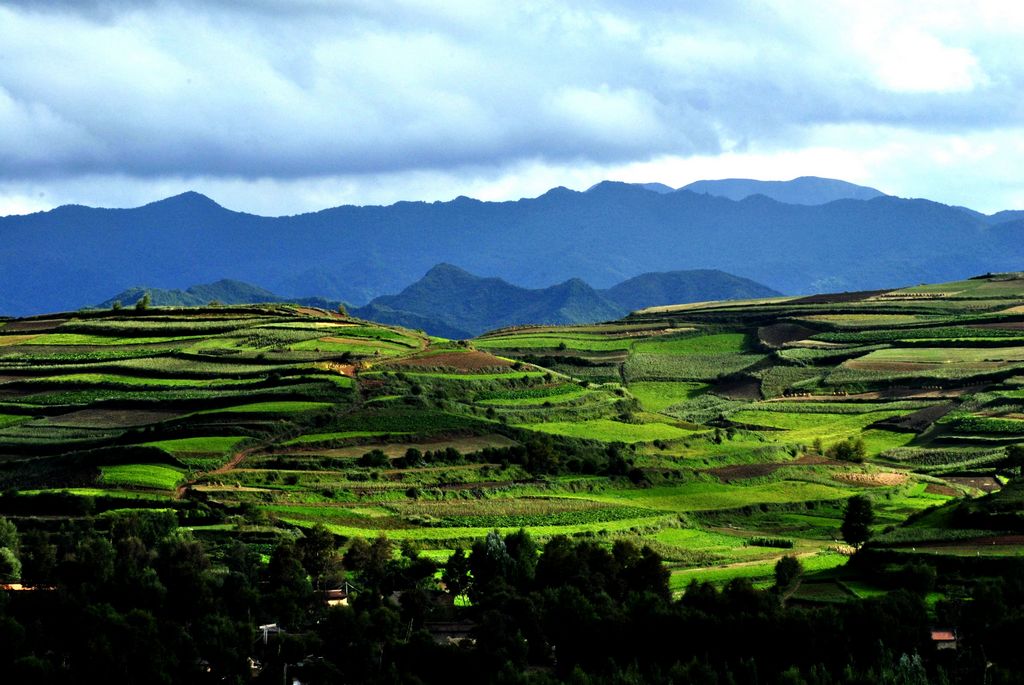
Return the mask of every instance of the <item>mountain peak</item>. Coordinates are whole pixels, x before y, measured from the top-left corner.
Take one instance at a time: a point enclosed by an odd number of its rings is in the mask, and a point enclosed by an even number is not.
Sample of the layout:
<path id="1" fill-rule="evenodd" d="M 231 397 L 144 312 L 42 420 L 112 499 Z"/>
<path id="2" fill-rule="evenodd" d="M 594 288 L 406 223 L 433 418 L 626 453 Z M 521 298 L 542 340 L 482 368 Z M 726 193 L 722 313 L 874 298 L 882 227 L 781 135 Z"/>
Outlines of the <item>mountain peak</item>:
<path id="1" fill-rule="evenodd" d="M 190 190 L 167 198 L 149 203 L 143 206 L 143 208 L 177 208 L 193 210 L 210 209 L 223 209 L 223 207 L 209 197 L 195 191 Z"/>
<path id="2" fill-rule="evenodd" d="M 424 276 L 424 279 L 444 277 L 473 278 L 480 278 L 453 264 L 445 262 L 441 262 L 430 268 Z"/>

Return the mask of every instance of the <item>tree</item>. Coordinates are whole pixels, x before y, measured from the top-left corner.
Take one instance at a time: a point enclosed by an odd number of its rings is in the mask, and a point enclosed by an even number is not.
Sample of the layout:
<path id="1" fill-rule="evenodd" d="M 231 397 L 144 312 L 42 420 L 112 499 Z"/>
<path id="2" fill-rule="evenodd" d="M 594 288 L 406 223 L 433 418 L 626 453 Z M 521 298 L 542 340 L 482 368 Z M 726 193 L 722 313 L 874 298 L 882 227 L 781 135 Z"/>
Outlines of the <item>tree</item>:
<path id="1" fill-rule="evenodd" d="M 470 583 L 470 570 L 468 560 L 463 549 L 460 545 L 454 551 L 444 566 L 442 573 L 442 580 L 454 599 L 465 593 Z"/>
<path id="2" fill-rule="evenodd" d="M 825 453 L 829 458 L 860 463 L 864 461 L 866 457 L 866 445 L 863 437 L 851 438 L 841 441 L 830 446 Z"/>
<path id="3" fill-rule="evenodd" d="M 844 509 L 844 515 L 841 530 L 844 540 L 855 547 L 859 547 L 871 537 L 870 527 L 874 521 L 874 515 L 871 500 L 863 495 L 855 495 L 850 497 Z"/>
<path id="4" fill-rule="evenodd" d="M 317 524 L 305 532 L 304 536 L 298 540 L 297 547 L 301 560 L 302 565 L 309 575 L 315 589 L 323 589 L 323 581 L 333 575 L 340 567 L 340 560 L 335 548 L 335 542 L 333 534 L 321 523 Z"/>
<path id="5" fill-rule="evenodd" d="M 22 567 L 20 562 L 13 550 L 7 547 L 0 547 L 0 581 L 7 582 L 12 582 L 20 580 Z"/>
<path id="6" fill-rule="evenodd" d="M 801 562 L 793 555 L 785 555 L 776 563 L 774 571 L 775 577 L 775 587 L 780 590 L 785 590 L 792 586 L 800 577 L 803 573 L 803 568 Z"/>
<path id="7" fill-rule="evenodd" d="M 0 517 L 0 548 L 8 548 L 17 554 L 19 547 L 19 540 L 17 528 L 14 523 L 3 517 Z"/>
<path id="8" fill-rule="evenodd" d="M 142 296 L 135 304 L 135 309 L 138 311 L 143 311 L 147 310 L 149 306 L 151 301 L 150 294 L 147 292 L 142 295 Z"/>
<path id="9" fill-rule="evenodd" d="M 1024 469 L 1024 445 L 1020 444 L 1012 445 L 1006 448 L 1007 464 L 1009 468 L 1020 468 Z"/>

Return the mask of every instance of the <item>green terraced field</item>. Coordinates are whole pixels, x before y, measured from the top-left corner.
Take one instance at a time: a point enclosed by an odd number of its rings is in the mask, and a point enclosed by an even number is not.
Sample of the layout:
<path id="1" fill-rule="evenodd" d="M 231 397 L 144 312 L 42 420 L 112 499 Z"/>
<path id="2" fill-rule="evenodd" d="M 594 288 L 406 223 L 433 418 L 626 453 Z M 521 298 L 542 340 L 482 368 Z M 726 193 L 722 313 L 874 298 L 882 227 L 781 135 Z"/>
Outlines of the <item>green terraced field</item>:
<path id="1" fill-rule="evenodd" d="M 678 403 L 693 399 L 707 390 L 708 386 L 698 383 L 656 381 L 650 382 L 640 381 L 629 384 L 629 390 L 640 402 L 646 410 L 658 412 Z"/>
<path id="2" fill-rule="evenodd" d="M 171 467 L 153 464 L 129 464 L 123 465 L 104 466 L 100 468 L 101 472 L 100 482 L 114 487 L 135 487 L 168 490 L 174 489 L 177 485 L 185 480 L 185 474 L 179 469 Z"/>

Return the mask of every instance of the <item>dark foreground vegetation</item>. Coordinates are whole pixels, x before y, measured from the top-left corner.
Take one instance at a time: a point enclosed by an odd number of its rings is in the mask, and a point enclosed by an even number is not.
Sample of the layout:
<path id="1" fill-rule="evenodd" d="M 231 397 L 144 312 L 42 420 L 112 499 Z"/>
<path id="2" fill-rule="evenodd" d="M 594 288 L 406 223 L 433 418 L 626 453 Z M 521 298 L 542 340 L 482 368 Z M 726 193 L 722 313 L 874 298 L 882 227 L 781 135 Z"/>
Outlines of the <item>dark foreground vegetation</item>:
<path id="1" fill-rule="evenodd" d="M 304 683 L 866 683 L 1020 682 L 1024 664 L 1016 639 L 1024 625 L 1024 564 L 1002 562 L 1000 579 L 976 584 L 964 601 L 943 603 L 938 613 L 957 620 L 964 636 L 957 651 L 936 651 L 923 596 L 936 571 L 925 563 L 899 569 L 907 588 L 878 599 L 812 608 L 786 604 L 787 587 L 795 578 L 780 567 L 776 588 L 756 591 L 747 580 L 732 580 L 721 589 L 694 582 L 679 600 L 673 600 L 662 560 L 655 552 L 620 540 L 609 548 L 593 541 L 554 537 L 541 547 L 525 532 L 489 535 L 465 552 L 459 548 L 440 569 L 408 542 L 397 549 L 386 538 L 350 540 L 342 552 L 335 537 L 320 526 L 271 547 L 267 564 L 253 546 L 234 540 L 217 546 L 196 542 L 170 512 L 124 511 L 19 536 L 11 523 L 0 522 L 1 543 L 15 552 L 28 586 L 0 594 L 0 669 L 8 683 L 272 683 L 297 681 Z M 863 552 L 855 561 L 868 573 L 888 577 L 886 560 Z"/>

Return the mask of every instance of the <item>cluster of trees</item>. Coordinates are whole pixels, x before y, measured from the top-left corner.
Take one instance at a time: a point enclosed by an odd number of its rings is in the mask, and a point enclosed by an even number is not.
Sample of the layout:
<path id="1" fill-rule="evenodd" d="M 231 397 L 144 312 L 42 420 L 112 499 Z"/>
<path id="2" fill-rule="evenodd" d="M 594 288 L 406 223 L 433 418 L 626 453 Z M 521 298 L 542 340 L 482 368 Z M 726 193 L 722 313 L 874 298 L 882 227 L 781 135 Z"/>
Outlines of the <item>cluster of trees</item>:
<path id="1" fill-rule="evenodd" d="M 862 436 L 855 436 L 832 444 L 824 449 L 820 438 L 815 438 L 812 448 L 816 454 L 823 454 L 829 458 L 844 461 L 848 461 L 856 463 L 861 463 L 865 461 L 867 455 L 866 448 L 866 444 Z"/>
<path id="2" fill-rule="evenodd" d="M 615 444 L 605 447 L 568 439 L 559 439 L 554 436 L 532 436 L 522 444 L 506 447 L 489 447 L 466 455 L 453 447 L 431 451 L 409 448 L 402 457 L 392 460 L 380 449 L 373 449 L 362 455 L 357 462 L 361 467 L 382 468 L 390 466 L 403 469 L 439 464 L 455 465 L 467 463 L 491 463 L 505 466 L 517 464 L 533 475 L 568 473 L 599 474 L 613 476 L 629 475 L 634 466 L 632 460 L 624 455 L 622 448 Z"/>
<path id="3" fill-rule="evenodd" d="M 608 544 L 595 539 L 556 537 L 541 545 L 524 531 L 503 535 L 494 531 L 465 550 L 458 548 L 441 569 L 407 542 L 398 547 L 385 538 L 351 540 L 344 546 L 322 526 L 280 540 L 263 560 L 254 545 L 233 541 L 210 547 L 190 538 L 169 512 L 135 511 L 66 523 L 59 530 L 15 532 L 9 524 L 0 525 L 1 542 L 15 545 L 24 578 L 35 590 L 0 593 L 0 672 L 8 682 L 59 683 L 279 683 L 285 675 L 313 685 L 336 683 L 562 683 L 829 684 L 976 682 L 988 671 L 989 682 L 1018 682 L 1024 663 L 1016 638 L 1024 627 L 1024 565 L 1010 565 L 1002 577 L 980 584 L 965 601 L 941 606 L 942 619 L 962 627 L 965 640 L 959 656 L 942 662 L 929 643 L 930 622 L 921 594 L 934 583 L 934 571 L 905 565 L 899 573 L 917 592 L 898 590 L 881 599 L 805 609 L 781 602 L 803 572 L 797 559 L 788 556 L 776 567 L 776 589 L 758 592 L 746 580 L 734 580 L 721 589 L 693 582 L 679 600 L 671 596 L 668 573 L 657 552 L 622 540 Z M 347 606 L 327 606 L 324 589 L 348 588 Z M 460 627 L 468 639 L 456 644 L 440 638 L 438 625 Z"/>

